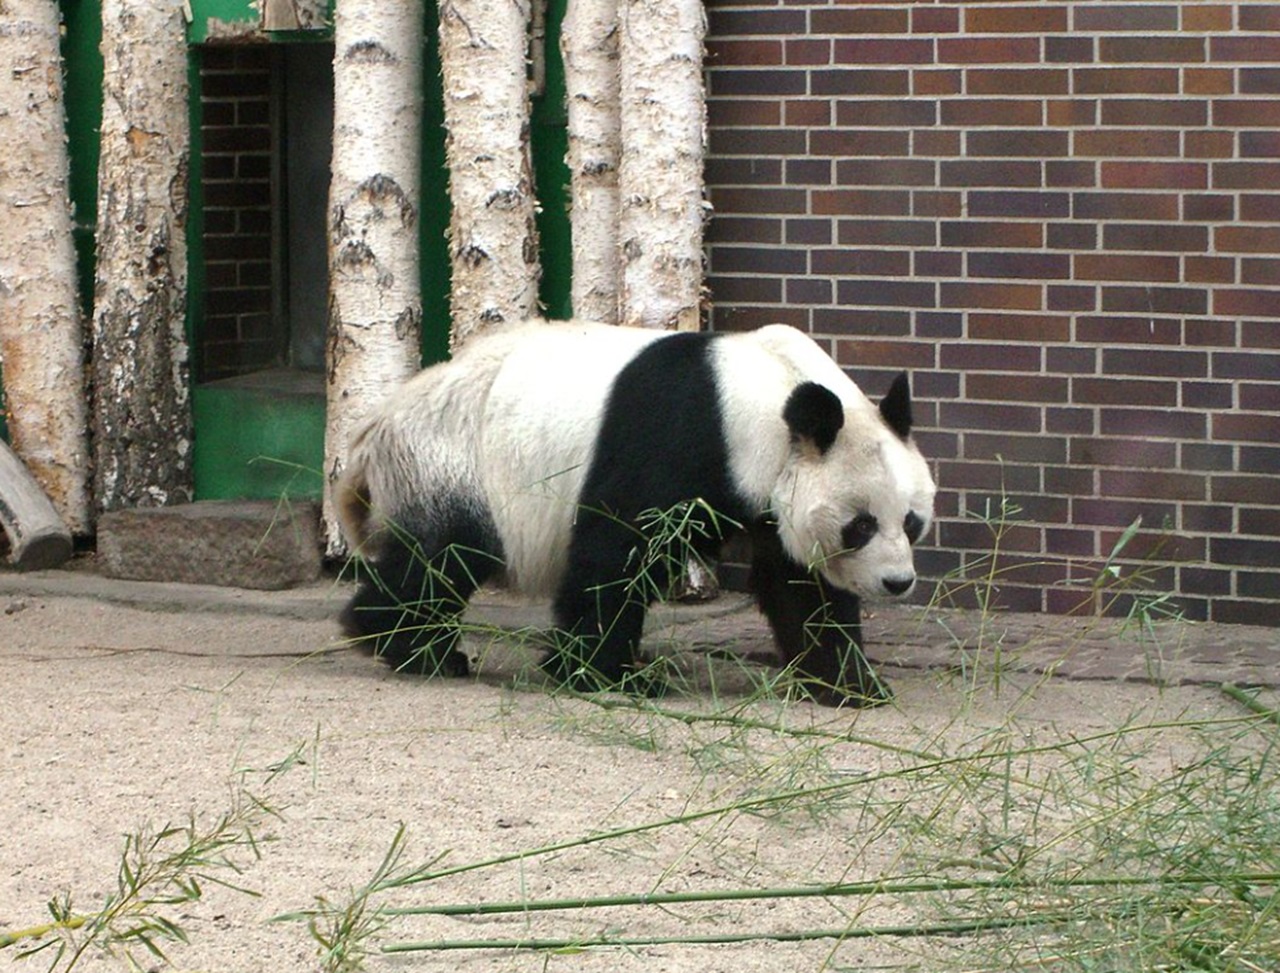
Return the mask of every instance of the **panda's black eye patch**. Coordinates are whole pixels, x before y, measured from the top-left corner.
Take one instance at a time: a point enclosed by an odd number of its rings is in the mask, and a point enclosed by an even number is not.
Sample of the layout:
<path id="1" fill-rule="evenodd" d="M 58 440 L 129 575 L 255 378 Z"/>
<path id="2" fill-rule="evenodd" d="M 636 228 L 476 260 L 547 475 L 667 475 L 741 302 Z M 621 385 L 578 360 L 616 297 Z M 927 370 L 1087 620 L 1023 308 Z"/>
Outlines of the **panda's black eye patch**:
<path id="1" fill-rule="evenodd" d="M 924 529 L 924 521 L 918 515 L 913 512 L 909 512 L 905 517 L 903 525 L 904 532 L 910 544 L 914 544 L 919 540 L 923 533 Z"/>
<path id="2" fill-rule="evenodd" d="M 860 513 L 842 529 L 842 543 L 845 550 L 850 551 L 861 549 L 874 537 L 878 530 L 878 523 L 875 517 L 868 513 Z"/>

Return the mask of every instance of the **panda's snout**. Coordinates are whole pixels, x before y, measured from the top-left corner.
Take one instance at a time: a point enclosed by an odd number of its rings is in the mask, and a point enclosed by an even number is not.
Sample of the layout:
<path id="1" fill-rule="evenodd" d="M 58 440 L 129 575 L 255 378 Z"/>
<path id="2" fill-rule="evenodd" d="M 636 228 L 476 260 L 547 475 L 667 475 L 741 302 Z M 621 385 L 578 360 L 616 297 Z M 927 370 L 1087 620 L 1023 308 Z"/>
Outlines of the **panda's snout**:
<path id="1" fill-rule="evenodd" d="M 916 581 L 914 574 L 901 576 L 890 576 L 882 578 L 882 584 L 889 596 L 898 597 L 905 596 L 913 587 Z"/>

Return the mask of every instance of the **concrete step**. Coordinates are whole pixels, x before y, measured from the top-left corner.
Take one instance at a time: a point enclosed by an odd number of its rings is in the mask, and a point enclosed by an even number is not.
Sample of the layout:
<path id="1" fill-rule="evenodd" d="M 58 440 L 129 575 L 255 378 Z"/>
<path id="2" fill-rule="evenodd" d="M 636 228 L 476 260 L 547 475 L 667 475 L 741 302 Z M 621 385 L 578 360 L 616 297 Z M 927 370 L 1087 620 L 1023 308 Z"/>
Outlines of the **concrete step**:
<path id="1" fill-rule="evenodd" d="M 103 575 L 123 579 L 216 585 L 271 590 L 289 588 L 316 580 L 322 567 L 318 504 L 313 502 L 237 501 L 209 501 L 163 507 L 118 510 L 102 515 L 98 522 L 97 549 Z"/>

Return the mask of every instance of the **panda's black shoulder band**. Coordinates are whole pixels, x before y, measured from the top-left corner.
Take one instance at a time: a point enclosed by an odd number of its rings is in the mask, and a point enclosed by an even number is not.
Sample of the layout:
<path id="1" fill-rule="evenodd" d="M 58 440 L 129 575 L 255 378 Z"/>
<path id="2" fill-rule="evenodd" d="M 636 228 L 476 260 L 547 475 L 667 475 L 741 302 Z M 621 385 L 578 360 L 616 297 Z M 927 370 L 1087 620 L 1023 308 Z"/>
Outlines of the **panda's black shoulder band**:
<path id="1" fill-rule="evenodd" d="M 824 454 L 832 445 L 838 432 L 844 424 L 844 409 L 839 399 L 830 389 L 813 382 L 804 382 L 796 387 L 789 396 L 783 410 L 783 417 L 794 437 L 811 441 Z"/>
<path id="2" fill-rule="evenodd" d="M 879 407 L 882 416 L 890 428 L 903 440 L 908 439 L 913 423 L 913 419 L 909 381 L 907 375 L 904 371 L 895 378 L 889 390 L 881 401 Z"/>

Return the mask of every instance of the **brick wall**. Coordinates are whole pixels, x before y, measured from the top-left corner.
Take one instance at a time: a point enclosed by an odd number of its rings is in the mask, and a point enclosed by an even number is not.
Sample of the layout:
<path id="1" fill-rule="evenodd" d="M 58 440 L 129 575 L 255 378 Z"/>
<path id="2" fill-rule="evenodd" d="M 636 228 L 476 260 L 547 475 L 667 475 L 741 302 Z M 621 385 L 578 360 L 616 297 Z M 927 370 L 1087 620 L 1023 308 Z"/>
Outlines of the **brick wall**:
<path id="1" fill-rule="evenodd" d="M 1080 603 L 1080 588 L 1063 584 L 1092 575 L 1130 522 L 1141 514 L 1145 528 L 1127 551 L 1142 555 L 1193 618 L 1280 625 L 1280 4 L 1255 2 L 724 2 L 709 0 L 709 182 L 715 216 L 708 230 L 714 328 L 736 330 L 779 319 L 813 332 L 872 395 L 883 391 L 896 370 L 911 369 L 924 447 L 937 466 L 940 519 L 918 561 L 933 578 L 953 571 L 991 546 L 989 531 L 975 518 L 1006 494 L 1027 522 L 1004 537 L 1005 549 L 1024 566 L 1006 577 L 1000 601 L 1019 610 L 1069 611 Z"/>
<path id="2" fill-rule="evenodd" d="M 206 381 L 268 368 L 282 362 L 284 337 L 273 313 L 272 239 L 272 188 L 271 49 L 264 45 L 207 46 L 200 50 L 202 171 L 204 206 L 203 256 L 206 285 L 200 344 L 196 349 L 196 378 Z"/>

